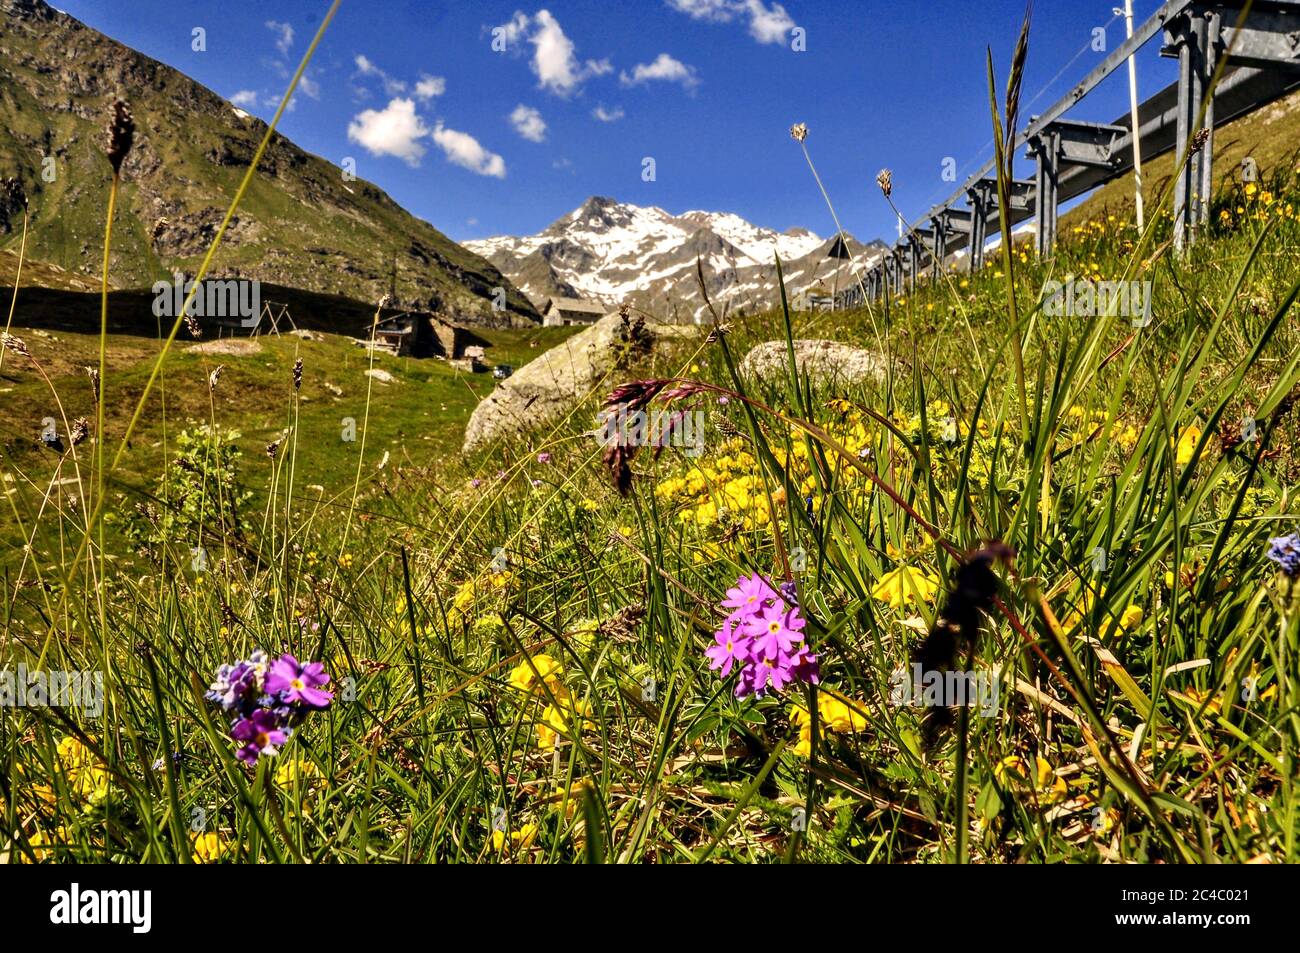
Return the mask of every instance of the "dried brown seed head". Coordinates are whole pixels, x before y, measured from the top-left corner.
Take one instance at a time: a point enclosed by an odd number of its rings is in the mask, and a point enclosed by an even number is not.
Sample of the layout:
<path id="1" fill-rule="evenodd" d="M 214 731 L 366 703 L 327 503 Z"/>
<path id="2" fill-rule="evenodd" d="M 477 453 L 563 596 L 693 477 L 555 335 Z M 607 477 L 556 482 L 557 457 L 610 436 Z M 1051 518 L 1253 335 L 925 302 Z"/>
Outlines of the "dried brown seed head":
<path id="1" fill-rule="evenodd" d="M 0 345 L 18 354 L 30 357 L 30 352 L 23 340 L 5 332 L 0 337 Z"/>
<path id="2" fill-rule="evenodd" d="M 124 100 L 116 99 L 112 108 L 112 114 L 107 131 L 107 156 L 113 168 L 115 177 L 120 173 L 121 165 L 133 146 L 135 126 L 130 107 Z"/>
<path id="3" fill-rule="evenodd" d="M 892 173 L 888 168 L 880 170 L 876 177 L 876 182 L 886 199 L 892 195 Z"/>

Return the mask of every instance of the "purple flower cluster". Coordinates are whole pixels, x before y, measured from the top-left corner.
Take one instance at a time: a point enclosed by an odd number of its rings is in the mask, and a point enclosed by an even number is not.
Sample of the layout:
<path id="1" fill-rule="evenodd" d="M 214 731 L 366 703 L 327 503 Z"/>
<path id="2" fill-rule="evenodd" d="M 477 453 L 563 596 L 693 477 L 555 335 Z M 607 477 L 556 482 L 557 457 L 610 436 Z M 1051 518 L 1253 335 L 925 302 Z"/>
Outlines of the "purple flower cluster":
<path id="1" fill-rule="evenodd" d="M 1300 533 L 1293 533 L 1287 536 L 1271 538 L 1267 558 L 1278 564 L 1282 573 L 1292 579 L 1300 578 Z"/>
<path id="2" fill-rule="evenodd" d="M 327 709 L 334 695 L 321 687 L 329 683 L 330 677 L 319 662 L 300 663 L 293 655 L 285 654 L 271 662 L 263 651 L 255 649 L 248 659 L 220 667 L 205 697 L 218 705 L 232 717 L 230 737 L 241 745 L 235 756 L 251 765 L 262 755 L 274 756 L 292 733 L 292 729 L 308 711 Z"/>
<path id="3" fill-rule="evenodd" d="M 806 624 L 797 605 L 792 605 L 760 575 L 756 573 L 739 579 L 736 586 L 728 590 L 722 608 L 732 610 L 715 636 L 716 644 L 707 650 L 711 669 L 719 670 L 722 677 L 727 677 L 735 665 L 739 674 L 735 692 L 737 698 L 753 694 L 761 696 L 769 689 L 779 691 L 792 682 L 819 683 L 817 656 L 809 651 L 802 631 Z"/>

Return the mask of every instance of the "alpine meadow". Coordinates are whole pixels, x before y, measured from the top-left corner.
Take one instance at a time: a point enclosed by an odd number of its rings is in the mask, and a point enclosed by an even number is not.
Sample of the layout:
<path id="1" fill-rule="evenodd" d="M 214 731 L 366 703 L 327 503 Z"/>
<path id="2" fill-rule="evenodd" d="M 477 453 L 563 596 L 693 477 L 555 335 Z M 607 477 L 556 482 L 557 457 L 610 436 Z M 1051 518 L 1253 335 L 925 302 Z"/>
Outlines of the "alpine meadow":
<path id="1" fill-rule="evenodd" d="M 253 3 L 0 0 L 0 864 L 715 864 L 1270 865 L 1300 862 L 1300 25 L 1295 0 L 1164 0 L 916 5 L 752 0 L 383 4 L 322 0 Z M 1120 896 L 1160 882 L 1136 873 L 1091 901 L 1099 925 L 1129 911 L 1266 921 L 1284 910 L 1228 903 L 1237 873 L 1194 880 L 1210 902 L 1154 906 Z M 78 896 L 75 870 L 46 886 Z"/>

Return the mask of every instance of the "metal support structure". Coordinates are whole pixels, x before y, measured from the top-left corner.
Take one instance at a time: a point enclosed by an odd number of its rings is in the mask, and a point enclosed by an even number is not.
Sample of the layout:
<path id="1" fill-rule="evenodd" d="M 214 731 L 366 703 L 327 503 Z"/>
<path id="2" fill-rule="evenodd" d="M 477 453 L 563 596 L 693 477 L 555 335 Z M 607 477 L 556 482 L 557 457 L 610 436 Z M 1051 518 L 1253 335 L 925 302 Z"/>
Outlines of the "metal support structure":
<path id="1" fill-rule="evenodd" d="M 944 263 L 947 257 L 946 246 L 948 231 L 948 225 L 944 214 L 940 213 L 931 219 L 931 230 L 933 237 L 931 273 L 932 280 L 936 282 L 940 279 Z"/>
<path id="2" fill-rule="evenodd" d="M 971 206 L 971 226 L 968 260 L 968 271 L 973 274 L 983 267 L 985 245 L 991 209 L 996 199 L 996 182 L 990 179 L 979 179 L 966 193 L 968 202 Z"/>
<path id="3" fill-rule="evenodd" d="M 1295 11 L 1279 8 L 1287 5 L 1256 2 L 1253 6 L 1248 19 L 1239 29 L 1236 25 L 1242 0 L 1228 4 L 1210 4 L 1205 16 L 1218 18 L 1220 22 L 1217 30 L 1212 23 L 1208 39 L 1221 51 L 1231 49 L 1232 65 L 1266 69 L 1280 68 L 1294 70 L 1300 68 L 1300 35 L 1297 31 Z"/>
<path id="4" fill-rule="evenodd" d="M 968 211 L 957 209 L 945 209 L 938 215 L 944 221 L 948 234 L 970 235 L 972 226 L 972 214 Z"/>
<path id="5" fill-rule="evenodd" d="M 1036 246 L 1039 257 L 1047 257 L 1054 247 L 1057 224 L 1059 181 L 1059 134 L 1050 127 L 1041 134 L 1029 142 L 1029 153 L 1037 161 L 1035 183 L 1036 207 Z"/>
<path id="6" fill-rule="evenodd" d="M 1180 252 L 1196 240 L 1198 229 L 1208 218 L 1208 206 L 1212 196 L 1213 98 L 1207 96 L 1215 68 L 1221 36 L 1219 13 L 1200 4 L 1192 4 L 1166 27 L 1162 55 L 1178 57 L 1178 68 L 1175 149 L 1176 174 L 1174 198 L 1174 248 Z M 1193 155 L 1190 150 L 1197 131 L 1203 128 L 1208 130 L 1208 138 Z"/>
<path id="7" fill-rule="evenodd" d="M 930 227 L 917 227 L 912 230 L 912 234 L 918 245 L 917 251 L 918 263 L 917 273 L 918 281 L 924 276 L 928 267 L 932 273 L 937 251 L 937 240 L 934 229 Z"/>
<path id="8" fill-rule="evenodd" d="M 1082 166 L 1098 168 L 1108 172 L 1118 167 L 1120 161 L 1115 153 L 1116 144 L 1124 138 L 1128 131 L 1124 126 L 1067 120 L 1058 120 L 1047 125 L 1029 141 L 1029 154 L 1037 160 L 1035 184 L 1037 227 L 1036 245 L 1040 258 L 1052 254 L 1056 242 L 1061 172 L 1068 168 Z"/>
<path id="9" fill-rule="evenodd" d="M 1300 88 L 1300 0 L 1167 0 L 1078 84 L 1013 137 L 1013 150 L 1027 144 L 1039 162 L 1034 182 L 1013 184 L 1008 209 L 998 208 L 992 161 L 986 162 L 946 200 L 928 210 L 912 228 L 933 234 L 936 271 L 945 257 L 966 248 L 971 272 L 983 266 L 989 234 L 1038 216 L 1038 251 L 1049 254 L 1056 238 L 1056 214 L 1061 204 L 1076 198 L 1156 157 L 1172 152 L 1175 158 L 1174 243 L 1180 250 L 1195 239 L 1199 227 L 1208 221 L 1213 185 L 1213 128 L 1248 114 Z M 1156 92 L 1108 125 L 1067 120 L 1064 116 L 1116 70 L 1127 66 L 1142 47 L 1157 37 L 1163 37 L 1162 54 L 1178 58 L 1178 81 Z M 937 222 L 958 203 L 969 204 L 968 228 L 953 219 Z M 927 250 L 900 240 L 893 254 L 913 256 Z M 1227 66 L 1210 96 L 1216 65 L 1226 56 Z M 1189 147 L 1203 128 L 1201 147 L 1192 155 Z M 894 277 L 900 289 L 905 275 L 898 267 Z"/>
<path id="10" fill-rule="evenodd" d="M 1009 207 L 1008 219 L 1012 224 L 1030 217 L 1034 214 L 1037 207 L 1037 180 L 1014 180 L 1010 183 L 1009 194 Z M 992 178 L 978 180 L 974 187 L 981 191 L 985 198 L 986 212 L 982 226 L 981 243 L 987 240 L 987 232 L 995 220 L 1001 230 L 1002 212 L 998 206 L 997 180 Z M 984 257 L 983 247 L 979 257 L 982 264 Z"/>

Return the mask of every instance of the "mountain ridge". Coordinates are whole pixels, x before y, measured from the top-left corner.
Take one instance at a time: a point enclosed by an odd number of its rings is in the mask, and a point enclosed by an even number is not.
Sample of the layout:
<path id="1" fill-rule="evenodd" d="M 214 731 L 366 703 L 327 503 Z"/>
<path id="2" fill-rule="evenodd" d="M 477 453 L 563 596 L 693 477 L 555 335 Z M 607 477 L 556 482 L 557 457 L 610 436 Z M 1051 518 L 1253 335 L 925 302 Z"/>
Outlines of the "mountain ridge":
<path id="1" fill-rule="evenodd" d="M 748 311 L 773 305 L 779 300 L 775 261 L 780 256 L 788 295 L 816 289 L 832 291 L 876 261 L 886 248 L 880 242 L 862 243 L 846 235 L 853 263 L 826 257 L 835 244 L 835 236 L 824 238 L 806 228 L 794 227 L 781 232 L 752 224 L 736 214 L 693 209 L 676 216 L 656 206 L 638 206 L 595 194 L 533 236 L 500 236 L 463 242 L 464 246 L 488 259 L 540 307 L 546 298 L 559 295 L 585 298 L 611 306 L 627 303 L 666 318 L 702 320 L 709 307 L 700 292 L 698 271 L 703 271 L 708 296 L 715 308 Z"/>
<path id="2" fill-rule="evenodd" d="M 194 273 L 267 127 L 182 72 L 114 40 L 40 0 L 0 0 L 0 172 L 20 178 L 31 204 L 28 256 L 82 274 L 98 274 L 110 168 L 102 152 L 102 132 L 108 108 L 118 95 L 130 102 L 136 121 L 135 145 L 125 162 L 109 273 L 117 286 L 145 286 L 178 270 Z M 484 324 L 535 323 L 539 317 L 527 298 L 492 265 L 405 210 L 381 189 L 304 150 L 276 132 L 213 262 L 213 276 L 240 276 L 374 302 L 395 286 L 398 304 L 439 311 L 466 322 Z M 0 247 L 14 243 L 22 208 L 0 197 Z M 505 311 L 492 308 L 499 289 L 505 290 Z"/>

